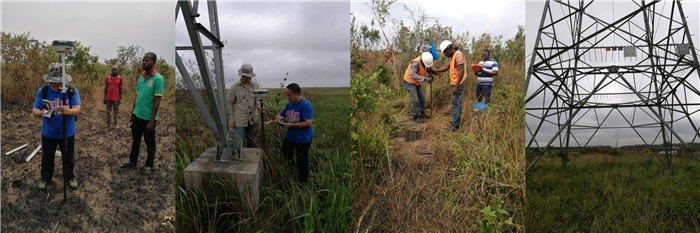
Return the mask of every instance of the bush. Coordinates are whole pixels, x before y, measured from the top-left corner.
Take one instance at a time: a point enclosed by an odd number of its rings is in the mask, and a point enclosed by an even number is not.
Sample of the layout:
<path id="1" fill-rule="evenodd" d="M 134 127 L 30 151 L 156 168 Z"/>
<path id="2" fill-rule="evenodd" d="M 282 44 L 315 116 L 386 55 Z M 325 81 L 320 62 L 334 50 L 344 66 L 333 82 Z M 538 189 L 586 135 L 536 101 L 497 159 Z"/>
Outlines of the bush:
<path id="1" fill-rule="evenodd" d="M 351 78 L 351 92 L 353 115 L 355 115 L 360 112 L 366 112 L 364 113 L 375 112 L 377 105 L 376 96 L 378 92 L 376 89 L 376 80 L 380 73 L 373 73 L 372 75 L 368 76 L 357 75 L 356 78 Z"/>

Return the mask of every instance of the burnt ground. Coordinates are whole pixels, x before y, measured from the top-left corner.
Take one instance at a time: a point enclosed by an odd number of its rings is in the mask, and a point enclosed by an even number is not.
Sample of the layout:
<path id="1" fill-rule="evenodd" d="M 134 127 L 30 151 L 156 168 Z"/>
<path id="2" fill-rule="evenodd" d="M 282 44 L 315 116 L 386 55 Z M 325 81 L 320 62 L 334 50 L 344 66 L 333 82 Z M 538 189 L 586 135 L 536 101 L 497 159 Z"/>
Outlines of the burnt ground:
<path id="1" fill-rule="evenodd" d="M 132 106 L 120 106 L 120 125 L 115 129 L 106 129 L 104 121 L 104 107 L 102 103 L 83 101 L 82 112 L 78 119 L 75 149 L 75 174 L 80 187 L 76 190 L 68 189 L 68 199 L 63 202 L 63 185 L 61 159 L 56 156 L 53 181 L 43 192 L 35 188 L 40 178 L 41 151 L 28 163 L 23 160 L 41 143 L 41 119 L 30 116 L 31 104 L 23 106 L 3 103 L 1 118 L 2 129 L 1 182 L 2 197 L 1 228 L 2 232 L 173 232 L 175 216 L 174 187 L 175 180 L 174 149 L 175 138 L 174 109 L 172 101 L 164 102 L 161 106 L 156 138 L 157 148 L 154 170 L 150 176 L 143 173 L 146 156 L 146 146 L 142 141 L 138 167 L 125 170 L 119 168 L 120 164 L 127 161 L 131 144 L 131 132 L 127 125 Z M 27 147 L 8 156 L 4 153 L 26 143 Z"/>

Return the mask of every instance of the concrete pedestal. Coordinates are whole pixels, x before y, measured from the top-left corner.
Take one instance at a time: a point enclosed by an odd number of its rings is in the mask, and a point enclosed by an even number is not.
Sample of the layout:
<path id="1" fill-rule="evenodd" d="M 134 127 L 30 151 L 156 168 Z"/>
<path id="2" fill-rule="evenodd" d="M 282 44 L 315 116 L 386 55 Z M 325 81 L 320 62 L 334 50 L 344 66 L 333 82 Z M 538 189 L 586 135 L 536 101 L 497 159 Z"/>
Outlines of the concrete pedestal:
<path id="1" fill-rule="evenodd" d="M 262 170 L 263 166 L 262 159 L 262 150 L 258 148 L 242 148 L 242 155 L 243 161 L 238 163 L 228 162 L 216 162 L 216 148 L 209 148 L 201 155 L 186 167 L 184 171 L 185 188 L 190 189 L 198 189 L 209 182 L 210 176 L 215 176 L 221 179 L 226 180 L 236 187 L 241 196 L 244 205 L 252 209 L 259 203 L 260 197 L 260 186 L 262 178 Z"/>

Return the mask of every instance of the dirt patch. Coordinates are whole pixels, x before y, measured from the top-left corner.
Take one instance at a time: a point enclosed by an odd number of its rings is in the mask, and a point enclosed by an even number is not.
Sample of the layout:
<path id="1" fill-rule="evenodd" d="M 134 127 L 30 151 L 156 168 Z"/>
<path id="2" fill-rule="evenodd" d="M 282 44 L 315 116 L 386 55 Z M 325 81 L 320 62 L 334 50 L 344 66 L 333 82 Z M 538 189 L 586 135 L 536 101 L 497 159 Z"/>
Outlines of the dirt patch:
<path id="1" fill-rule="evenodd" d="M 104 119 L 104 105 L 100 102 L 89 103 L 83 99 L 82 112 L 78 119 L 75 147 L 75 174 L 80 186 L 77 190 L 68 190 L 68 199 L 63 202 L 63 186 L 61 158 L 56 157 L 53 181 L 44 192 L 35 188 L 40 178 L 41 152 L 28 163 L 23 160 L 41 143 L 41 119 L 30 117 L 31 106 L 2 105 L 2 204 L 1 229 L 5 232 L 174 232 L 174 176 L 174 147 L 175 139 L 174 108 L 170 100 L 161 105 L 156 137 L 157 149 L 153 174 L 145 174 L 143 167 L 146 159 L 146 146 L 142 141 L 138 167 L 125 170 L 119 168 L 120 163 L 127 162 L 131 145 L 131 131 L 127 126 L 131 108 L 123 105 L 120 110 L 120 125 L 116 128 L 106 129 Z M 8 156 L 3 154 L 26 143 L 27 147 Z"/>

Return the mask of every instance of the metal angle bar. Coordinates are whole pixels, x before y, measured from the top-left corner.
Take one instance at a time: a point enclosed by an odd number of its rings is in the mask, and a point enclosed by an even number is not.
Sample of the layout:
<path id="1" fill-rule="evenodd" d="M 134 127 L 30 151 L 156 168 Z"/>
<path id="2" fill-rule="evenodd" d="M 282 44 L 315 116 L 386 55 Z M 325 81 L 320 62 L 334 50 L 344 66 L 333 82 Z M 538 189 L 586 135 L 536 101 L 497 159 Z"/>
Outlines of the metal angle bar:
<path id="1" fill-rule="evenodd" d="M 217 107 L 221 110 L 219 113 L 221 119 L 225 119 L 224 122 L 228 122 L 227 117 L 228 111 L 226 105 L 226 92 L 225 78 L 222 57 L 222 53 L 223 43 L 221 43 L 219 39 L 220 35 L 220 30 L 218 22 L 218 13 L 217 5 L 216 1 L 207 1 L 211 33 L 221 45 L 219 47 L 218 43 L 214 48 L 213 52 L 218 94 L 218 100 L 219 106 Z"/>
<path id="2" fill-rule="evenodd" d="M 684 88 L 689 89 L 695 94 L 700 96 L 700 91 L 696 89 L 690 83 L 686 83 L 689 85 L 684 85 L 689 77 L 692 71 L 691 71 L 684 77 L 680 79 L 676 86 L 672 87 L 671 86 L 671 91 L 666 94 L 661 100 L 661 102 L 665 102 L 670 96 L 671 95 L 677 91 L 677 90 L 682 84 Z"/>
<path id="3" fill-rule="evenodd" d="M 28 144 L 26 144 L 26 143 L 8 152 L 6 152 L 6 155 L 8 155 L 13 153 L 21 149 L 25 148 Z"/>
<path id="4" fill-rule="evenodd" d="M 181 75 L 185 81 L 192 96 L 195 102 L 203 116 L 207 125 L 215 136 L 219 134 L 213 119 L 199 93 L 187 70 L 182 61 L 181 57 L 176 52 L 176 65 Z"/>
<path id="5" fill-rule="evenodd" d="M 601 128 L 601 127 L 605 122 L 614 110 L 611 109 L 608 113 L 599 124 L 597 128 L 589 138 L 587 142 L 586 142 L 584 146 L 587 146 Z"/>
<path id="6" fill-rule="evenodd" d="M 38 152 L 41 149 L 42 145 L 39 145 L 25 160 L 25 162 L 29 162 Z"/>
<path id="7" fill-rule="evenodd" d="M 542 27 L 546 18 L 546 14 L 547 10 L 549 7 L 549 0 L 545 1 L 545 7 L 544 7 L 537 36 L 536 35 L 535 45 L 535 49 L 541 41 L 541 35 L 543 30 Z M 527 95 L 528 86 L 529 88 L 531 74 L 534 72 L 534 65 L 535 57 L 537 57 L 533 55 L 528 70 L 526 78 L 525 92 Z M 536 53 L 536 48 L 534 51 L 533 49 L 533 53 Z"/>
<path id="8" fill-rule="evenodd" d="M 672 135 L 676 137 L 681 144 L 687 149 L 696 160 L 700 162 L 700 159 L 685 142 L 676 132 L 673 128 L 668 126 L 666 122 L 664 121 L 662 116 L 653 109 L 653 107 L 648 107 L 657 118 L 661 121 L 661 125 L 666 129 L 669 130 Z M 665 132 L 665 129 L 660 132 Z M 626 82 L 628 81 L 626 80 L 622 80 Z"/>
<path id="9" fill-rule="evenodd" d="M 544 122 L 542 121 L 541 120 L 537 127 L 535 131 L 535 134 L 537 134 L 541 128 L 541 127 Z M 557 100 L 559 100 L 556 98 L 552 98 L 554 99 L 550 102 L 549 107 L 552 107 L 556 101 Z M 550 110 L 548 109 L 546 109 L 544 114 L 547 114 Z M 532 139 L 528 144 L 529 147 L 532 143 Z M 559 86 L 559 90 L 561 90 L 562 86 Z M 556 94 L 558 91 L 553 92 Z M 535 76 L 538 78 L 540 77 Z M 544 103 L 544 98 L 543 101 Z"/>
<path id="10" fill-rule="evenodd" d="M 176 51 L 181 51 L 194 50 L 194 47 L 192 46 L 176 46 Z M 205 50 L 213 50 L 214 48 L 214 46 L 203 46 L 201 47 Z"/>
<path id="11" fill-rule="evenodd" d="M 633 119 L 632 122 L 625 117 L 625 115 L 618 109 L 616 109 L 627 123 L 631 126 L 632 130 L 638 135 L 643 142 L 643 143 L 647 144 L 646 140 L 643 138 L 641 134 L 637 131 L 636 127 L 634 127 L 633 123 Z"/>
<path id="12" fill-rule="evenodd" d="M 688 43 L 690 47 L 691 53 L 696 66 L 700 66 L 700 60 L 698 60 L 698 58 L 694 44 L 690 33 L 687 24 L 688 26 L 684 12 L 682 9 L 682 3 L 680 2 L 676 2 L 678 5 L 680 15 L 683 23 L 682 24 L 685 30 L 684 29 L 685 34 L 688 39 Z M 696 67 L 696 70 L 699 77 L 700 77 L 700 67 Z"/>
<path id="13" fill-rule="evenodd" d="M 583 39 L 583 41 L 585 41 L 603 32 L 604 31 L 608 30 L 615 25 L 621 22 L 627 21 L 629 17 L 630 18 L 634 16 L 640 12 L 653 5 L 657 3 L 656 2 L 652 2 L 643 6 L 643 7 L 636 10 L 623 17 L 609 25 Z M 535 65 L 537 66 L 550 60 L 553 58 L 558 56 L 565 52 L 566 51 L 561 51 L 549 57 L 544 60 Z M 577 46 L 582 43 L 581 42 L 581 41 L 578 42 L 571 45 L 572 46 Z"/>
<path id="14" fill-rule="evenodd" d="M 568 45 L 567 47 L 538 47 L 537 50 L 558 50 L 569 49 Z M 580 49 L 590 49 L 592 50 L 605 49 L 611 46 L 581 46 Z M 682 43 L 672 43 L 670 44 L 657 44 L 653 46 L 669 46 L 686 45 Z M 649 46 L 650 45 L 644 44 L 632 44 L 634 45 L 629 45 L 629 47 L 641 48 L 645 48 Z"/>
<path id="15" fill-rule="evenodd" d="M 214 44 L 217 46 L 223 47 L 223 43 L 213 34 L 205 27 L 200 23 L 196 23 L 194 28 L 206 37 Z"/>
<path id="16" fill-rule="evenodd" d="M 628 129 L 647 128 L 660 128 L 660 126 L 656 123 L 652 124 L 654 125 L 644 126 L 572 126 L 572 130 L 584 130 L 603 129 Z"/>
<path id="17" fill-rule="evenodd" d="M 645 72 L 643 70 L 635 69 L 636 68 L 640 68 L 661 67 L 674 67 L 678 65 L 659 65 L 655 66 L 649 65 L 636 65 L 638 66 L 630 65 L 616 65 L 615 67 L 620 68 L 618 69 L 636 70 L 640 72 L 634 72 L 637 73 L 641 73 Z M 590 69 L 603 70 L 608 68 L 611 66 L 590 66 L 592 67 L 587 67 L 567 68 L 552 68 L 552 70 L 559 70 L 578 69 L 585 69 L 583 70 Z M 620 71 L 616 72 L 620 74 Z M 690 67 L 692 66 L 688 66 L 686 67 Z M 687 66 L 682 66 L 685 67 Z"/>
<path id="18" fill-rule="evenodd" d="M 183 18 L 188 31 L 189 36 L 193 46 L 195 55 L 207 96 L 208 100 L 210 103 L 212 114 L 214 116 L 220 116 L 215 97 L 210 77 L 206 59 L 202 47 L 202 42 L 196 29 L 194 16 L 187 1 L 179 1 L 180 7 L 183 13 Z M 217 130 L 217 134 L 215 134 L 217 141 L 217 145 L 225 147 L 227 146 L 226 137 L 228 127 L 224 125 L 223 119 L 216 117 L 214 120 Z"/>
<path id="19" fill-rule="evenodd" d="M 691 115 L 685 107 L 686 106 L 681 106 L 682 112 L 683 113 L 693 129 L 694 133 L 695 131 L 695 135 L 691 140 L 691 142 L 695 141 L 696 136 L 697 137 L 700 137 L 700 133 L 698 132 L 700 129 L 700 128 L 697 127 L 694 122 L 691 118 L 690 115 Z M 682 102 L 680 98 L 676 95 L 674 93 L 675 98 L 680 102 Z M 681 118 L 679 120 L 683 118 L 681 116 Z"/>
<path id="20" fill-rule="evenodd" d="M 534 159 L 526 168 L 526 173 L 530 170 L 543 154 L 543 153 L 534 158 L 536 159 Z M 595 93 L 599 89 L 603 82 L 609 75 L 605 75 L 599 84 L 594 88 L 592 93 Z M 576 109 L 574 113 L 569 118 L 565 124 L 565 125 L 570 123 L 575 115 L 582 109 Z M 544 149 L 545 151 L 550 147 L 552 143 L 556 138 L 552 138 L 547 144 Z M 559 131 L 554 135 L 559 135 L 564 128 L 565 127 L 560 127 Z M 583 104 L 589 99 L 591 98 L 590 94 L 582 103 Z"/>

